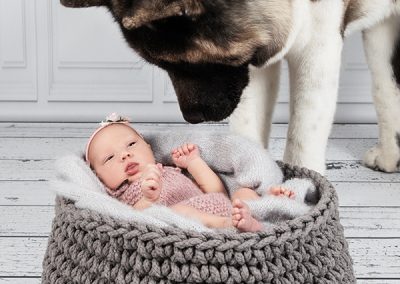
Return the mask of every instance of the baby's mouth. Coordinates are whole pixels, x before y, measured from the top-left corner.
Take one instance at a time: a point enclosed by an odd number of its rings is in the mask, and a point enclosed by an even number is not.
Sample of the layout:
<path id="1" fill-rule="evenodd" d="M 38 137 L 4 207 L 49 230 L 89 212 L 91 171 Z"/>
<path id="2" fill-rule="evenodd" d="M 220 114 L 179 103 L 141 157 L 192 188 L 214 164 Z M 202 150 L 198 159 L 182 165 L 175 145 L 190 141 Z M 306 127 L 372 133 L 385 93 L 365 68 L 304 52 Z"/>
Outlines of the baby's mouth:
<path id="1" fill-rule="evenodd" d="M 125 173 L 130 176 L 132 176 L 138 173 L 139 171 L 139 164 L 137 163 L 132 162 L 128 163 L 125 169 Z"/>

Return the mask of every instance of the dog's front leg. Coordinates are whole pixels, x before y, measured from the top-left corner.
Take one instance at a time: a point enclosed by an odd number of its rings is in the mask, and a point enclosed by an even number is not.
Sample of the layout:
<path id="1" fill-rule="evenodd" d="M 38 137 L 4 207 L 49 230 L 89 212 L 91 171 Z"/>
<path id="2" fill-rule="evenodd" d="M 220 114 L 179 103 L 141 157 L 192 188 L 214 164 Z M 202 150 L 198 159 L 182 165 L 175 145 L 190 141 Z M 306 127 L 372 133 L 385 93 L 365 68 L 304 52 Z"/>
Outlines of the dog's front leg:
<path id="1" fill-rule="evenodd" d="M 233 132 L 244 136 L 262 145 L 267 148 L 270 132 L 272 116 L 279 88 L 280 70 L 281 63 L 279 62 L 274 65 L 259 69 L 255 67 L 250 66 L 250 80 L 249 84 L 245 89 L 242 95 L 239 105 L 229 119 L 230 129 Z"/>
<path id="2" fill-rule="evenodd" d="M 334 116 L 336 105 L 341 57 L 341 53 L 343 42 L 338 29 L 336 33 L 334 31 L 314 34 L 306 44 L 297 49 L 296 45 L 287 57 L 289 66 L 291 90 L 290 91 L 290 119 L 285 152 L 284 155 L 284 161 L 293 164 L 307 167 L 324 174 L 325 169 L 325 155 L 327 142 Z"/>
<path id="3" fill-rule="evenodd" d="M 364 32 L 364 40 L 367 59 L 372 75 L 374 101 L 377 113 L 379 130 L 379 139 L 378 144 L 366 152 L 364 159 L 364 164 L 368 167 L 386 172 L 393 172 L 400 171 L 400 122 L 399 118 L 400 110 L 400 84 L 395 81 L 400 82 L 400 72 L 395 72 L 396 68 L 399 70 L 400 50 L 399 38 L 400 30 L 400 18 L 397 16 L 386 20 L 374 27 Z"/>

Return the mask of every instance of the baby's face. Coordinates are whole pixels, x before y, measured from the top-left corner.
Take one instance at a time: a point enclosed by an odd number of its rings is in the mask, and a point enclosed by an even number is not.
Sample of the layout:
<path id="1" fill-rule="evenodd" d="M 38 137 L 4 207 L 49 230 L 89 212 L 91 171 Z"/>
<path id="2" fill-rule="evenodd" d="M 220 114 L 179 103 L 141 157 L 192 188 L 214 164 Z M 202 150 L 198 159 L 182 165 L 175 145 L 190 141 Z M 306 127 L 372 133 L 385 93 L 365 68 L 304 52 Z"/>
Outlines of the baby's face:
<path id="1" fill-rule="evenodd" d="M 124 181 L 128 180 L 132 182 L 140 178 L 143 171 L 148 164 L 155 164 L 154 156 L 149 144 L 148 144 L 129 126 L 122 124 L 112 124 L 99 131 L 92 140 L 88 153 L 89 162 L 100 179 L 107 187 L 113 190 L 117 189 Z"/>

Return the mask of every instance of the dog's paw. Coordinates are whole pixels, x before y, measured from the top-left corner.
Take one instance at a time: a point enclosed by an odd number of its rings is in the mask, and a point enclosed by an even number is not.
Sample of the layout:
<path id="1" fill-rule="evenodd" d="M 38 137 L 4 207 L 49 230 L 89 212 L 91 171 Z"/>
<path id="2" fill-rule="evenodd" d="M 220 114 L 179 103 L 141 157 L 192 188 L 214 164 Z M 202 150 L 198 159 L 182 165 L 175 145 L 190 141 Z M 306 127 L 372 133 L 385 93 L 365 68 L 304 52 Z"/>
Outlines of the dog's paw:
<path id="1" fill-rule="evenodd" d="M 379 146 L 374 146 L 366 152 L 364 156 L 363 163 L 365 166 L 375 170 L 377 170 L 390 173 L 395 172 L 400 172 L 400 152 L 398 148 L 392 149 L 384 149 Z"/>

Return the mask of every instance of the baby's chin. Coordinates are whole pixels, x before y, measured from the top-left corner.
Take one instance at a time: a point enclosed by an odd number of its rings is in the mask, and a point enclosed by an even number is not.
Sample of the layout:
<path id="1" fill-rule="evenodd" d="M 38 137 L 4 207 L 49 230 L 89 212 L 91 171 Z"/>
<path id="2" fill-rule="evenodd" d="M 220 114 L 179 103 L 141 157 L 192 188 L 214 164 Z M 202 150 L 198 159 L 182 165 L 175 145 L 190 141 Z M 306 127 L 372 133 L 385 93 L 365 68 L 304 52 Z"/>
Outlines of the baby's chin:
<path id="1" fill-rule="evenodd" d="M 128 177 L 128 181 L 131 183 L 135 182 L 140 180 L 142 173 L 140 172 L 136 173 L 135 175 L 131 176 Z"/>
<path id="2" fill-rule="evenodd" d="M 123 180 L 118 184 L 120 185 L 107 185 L 105 182 L 106 187 L 113 191 L 119 190 L 119 189 L 127 184 L 131 184 L 140 180 L 141 174 L 140 172 L 139 172 L 132 176 L 128 176 Z"/>

